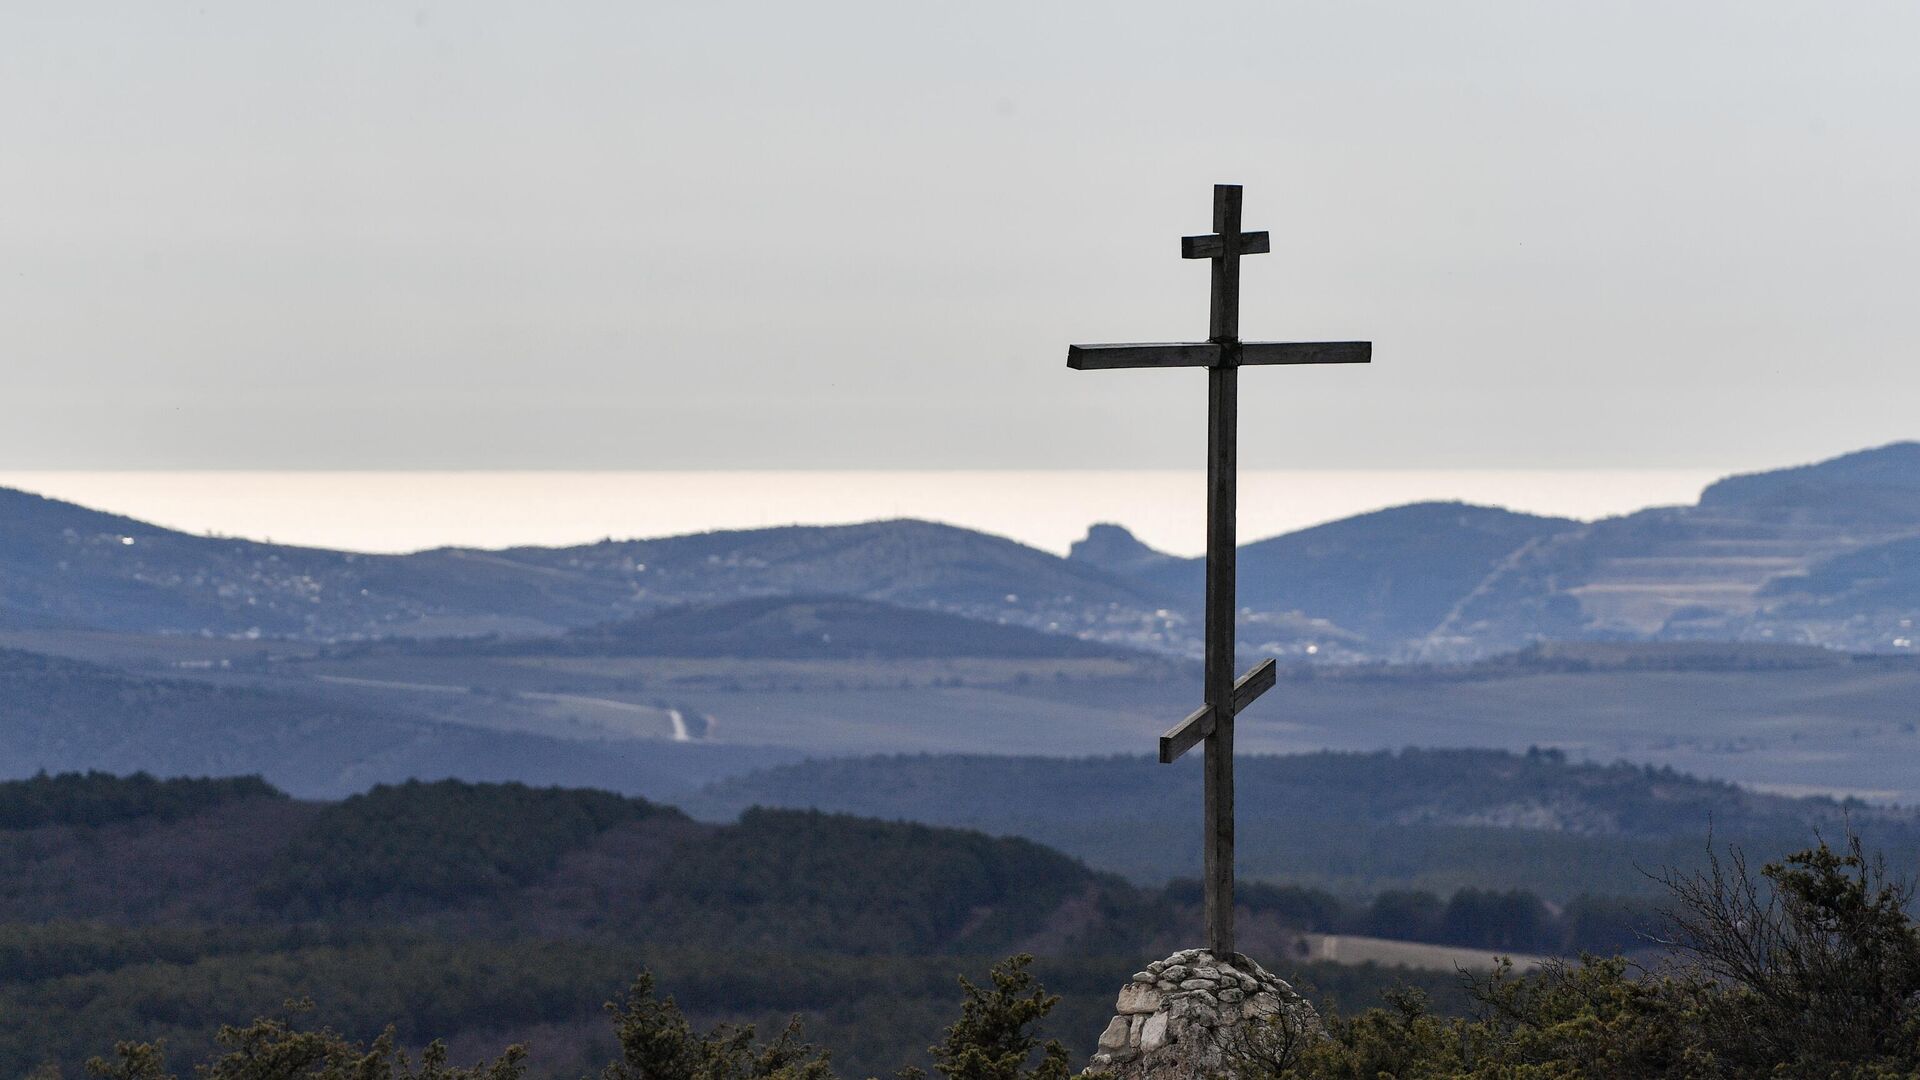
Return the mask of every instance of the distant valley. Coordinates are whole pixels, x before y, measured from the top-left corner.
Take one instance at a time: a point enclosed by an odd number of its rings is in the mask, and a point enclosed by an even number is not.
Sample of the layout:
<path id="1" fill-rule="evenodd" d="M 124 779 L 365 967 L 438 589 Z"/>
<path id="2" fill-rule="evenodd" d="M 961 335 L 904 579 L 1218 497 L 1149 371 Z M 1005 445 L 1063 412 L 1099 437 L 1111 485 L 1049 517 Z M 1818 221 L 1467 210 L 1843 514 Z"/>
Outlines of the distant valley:
<path id="1" fill-rule="evenodd" d="M 76 770 L 261 778 L 177 783 L 64 776 L 0 782 L 0 965 L 16 977 L 1 999 L 0 1060 L 25 1068 L 52 1047 L 69 1063 L 123 1032 L 167 1033 L 185 1051 L 209 1028 L 317 987 L 329 1022 L 453 1033 L 458 1048 L 524 1035 L 551 1049 L 537 1075 L 577 1075 L 606 993 L 647 962 L 705 1019 L 769 1019 L 828 988 L 845 1007 L 813 1018 L 864 1069 L 906 1060 L 944 1023 L 954 969 L 1017 947 L 1041 952 L 1070 1037 L 1085 1038 L 1111 1003 L 1111 973 L 1189 933 L 1197 913 L 1197 762 L 1157 765 L 1152 740 L 1196 704 L 1198 564 L 1150 550 L 1116 527 L 1095 527 L 1067 559 L 964 529 L 912 521 L 706 534 L 559 548 L 372 556 L 184 534 L 14 492 L 0 492 L 0 780 Z M 1239 857 L 1245 940 L 1320 991 L 1358 1005 L 1401 978 L 1449 994 L 1451 972 L 1393 972 L 1306 958 L 1336 947 L 1555 953 L 1637 947 L 1664 867 L 1699 866 L 1711 836 L 1766 859 L 1851 830 L 1905 873 L 1920 867 L 1920 660 L 1904 636 L 1920 601 L 1920 447 L 1904 445 L 1712 487 L 1700 503 L 1590 524 L 1447 503 L 1401 507 L 1245 545 L 1241 596 L 1245 651 L 1281 657 L 1277 685 L 1239 720 Z M 406 784 L 415 777 L 537 785 Z M 64 994 L 94 1002 L 74 1021 Z M 164 1002 L 165 1022 L 128 1003 Z"/>
<path id="2" fill-rule="evenodd" d="M 336 797 L 412 776 L 584 784 L 660 799 L 689 798 L 704 785 L 805 758 L 914 754 L 1074 757 L 1137 753 L 1196 704 L 1198 564 L 1152 551 L 1115 527 L 1096 527 L 1067 559 L 968 530 L 914 521 L 726 532 L 568 547 L 374 556 L 188 535 L 18 492 L 0 492 L 0 714 L 0 775 L 86 767 L 184 774 L 259 773 L 296 796 Z M 1248 655 L 1282 658 L 1281 686 L 1242 718 L 1238 742 L 1249 755 L 1432 748 L 1560 749 L 1574 761 L 1649 763 L 1768 791 L 1920 804 L 1920 667 L 1905 626 L 1920 615 L 1920 444 L 1899 444 L 1800 469 L 1732 478 L 1709 489 L 1698 506 L 1658 509 L 1590 524 L 1447 503 L 1399 507 L 1244 546 L 1242 640 Z"/>

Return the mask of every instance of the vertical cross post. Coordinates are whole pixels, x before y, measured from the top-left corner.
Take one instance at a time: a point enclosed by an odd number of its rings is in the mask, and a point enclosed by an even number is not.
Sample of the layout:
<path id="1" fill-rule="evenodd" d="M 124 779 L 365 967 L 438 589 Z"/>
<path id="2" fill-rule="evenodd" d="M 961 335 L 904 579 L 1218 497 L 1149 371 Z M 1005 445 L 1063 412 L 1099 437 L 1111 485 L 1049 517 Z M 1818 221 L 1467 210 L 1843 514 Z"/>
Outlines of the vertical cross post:
<path id="1" fill-rule="evenodd" d="M 1208 368 L 1208 512 L 1204 628 L 1204 704 L 1160 738 L 1160 761 L 1169 764 L 1198 743 L 1204 743 L 1204 920 L 1208 948 L 1218 956 L 1234 953 L 1234 782 L 1232 762 L 1235 716 L 1277 681 L 1275 662 L 1269 658 L 1235 681 L 1237 376 L 1240 366 L 1370 363 L 1371 347 L 1368 342 L 1242 342 L 1239 337 L 1240 256 L 1270 251 L 1267 232 L 1241 232 L 1241 188 L 1235 184 L 1214 186 L 1213 235 L 1182 237 L 1182 258 L 1211 260 L 1210 329 L 1205 343 L 1072 345 L 1067 362 L 1074 369 L 1201 367 Z"/>
<path id="2" fill-rule="evenodd" d="M 1236 185 L 1214 186 L 1213 228 L 1222 241 L 1222 254 L 1212 259 L 1209 340 L 1221 348 L 1221 363 L 1209 368 L 1208 457 L 1208 537 L 1205 576 L 1204 648 L 1204 702 L 1214 708 L 1214 728 L 1205 745 L 1203 871 L 1205 878 L 1205 936 L 1216 957 L 1234 952 L 1234 855 L 1235 829 L 1233 764 L 1234 711 L 1231 703 L 1234 678 L 1237 539 L 1237 370 L 1242 188 Z"/>

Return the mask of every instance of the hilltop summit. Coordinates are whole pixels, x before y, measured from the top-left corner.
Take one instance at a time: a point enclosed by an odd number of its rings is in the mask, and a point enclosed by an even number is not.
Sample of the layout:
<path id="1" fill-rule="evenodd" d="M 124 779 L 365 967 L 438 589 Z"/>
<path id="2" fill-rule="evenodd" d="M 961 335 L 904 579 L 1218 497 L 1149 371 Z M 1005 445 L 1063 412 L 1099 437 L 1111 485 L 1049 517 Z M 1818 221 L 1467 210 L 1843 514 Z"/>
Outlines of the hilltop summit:
<path id="1" fill-rule="evenodd" d="M 1699 507 L 1777 516 L 1794 515 L 1836 522 L 1920 522 L 1920 441 L 1902 441 L 1798 467 L 1730 476 L 1707 487 L 1700 498 Z"/>
<path id="2" fill-rule="evenodd" d="M 1068 559 L 1107 572 L 1124 575 L 1135 575 L 1149 572 L 1167 564 L 1179 561 L 1178 557 L 1159 551 L 1139 540 L 1124 526 L 1111 523 L 1097 523 L 1090 526 L 1087 536 L 1071 545 Z"/>

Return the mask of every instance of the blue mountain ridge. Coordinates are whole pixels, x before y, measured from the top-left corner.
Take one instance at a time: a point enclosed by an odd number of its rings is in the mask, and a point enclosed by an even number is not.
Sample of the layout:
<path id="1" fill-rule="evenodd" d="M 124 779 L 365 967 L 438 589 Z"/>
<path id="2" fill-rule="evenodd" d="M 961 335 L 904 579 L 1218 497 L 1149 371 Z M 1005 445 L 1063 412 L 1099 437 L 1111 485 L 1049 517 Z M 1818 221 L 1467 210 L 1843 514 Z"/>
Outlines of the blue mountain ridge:
<path id="1" fill-rule="evenodd" d="M 641 616 L 677 605 L 718 603 L 767 596 L 843 596 L 1181 655 L 1194 653 L 1202 563 L 1157 553 L 1116 526 L 1097 525 L 1067 559 L 972 529 L 912 520 L 715 532 L 552 548 L 440 549 L 404 555 L 374 555 L 193 535 L 19 491 L 0 489 L 0 629 L 82 628 L 137 633 L 277 637 L 321 641 L 477 635 L 542 636 Z M 1327 659 L 1466 659 L 1549 639 L 1786 641 L 1865 651 L 1909 648 L 1916 569 L 1901 543 L 1920 536 L 1920 443 L 1904 442 L 1795 468 L 1734 476 L 1708 487 L 1697 506 L 1660 507 L 1590 523 L 1458 503 L 1419 503 L 1368 513 L 1242 546 L 1239 591 L 1250 649 Z M 1888 544 L 1882 556 L 1847 558 Z"/>

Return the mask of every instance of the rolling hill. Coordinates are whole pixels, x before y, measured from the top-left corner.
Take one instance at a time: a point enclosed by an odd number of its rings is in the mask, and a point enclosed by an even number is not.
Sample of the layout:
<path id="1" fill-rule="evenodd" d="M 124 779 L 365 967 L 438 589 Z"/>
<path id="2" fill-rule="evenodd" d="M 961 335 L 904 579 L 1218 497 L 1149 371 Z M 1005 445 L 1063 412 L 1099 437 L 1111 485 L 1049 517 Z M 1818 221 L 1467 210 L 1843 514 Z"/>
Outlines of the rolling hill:
<path id="1" fill-rule="evenodd" d="M 1520 550 L 1488 579 L 1422 644 L 1428 657 L 1476 655 L 1547 638 L 1798 642 L 1856 651 L 1908 651 L 1913 646 L 1898 622 L 1920 613 L 1907 605 L 1888 611 L 1872 596 L 1834 595 L 1815 613 L 1793 600 L 1792 587 L 1816 568 L 1856 552 L 1920 536 L 1920 443 L 1899 443 L 1803 467 L 1733 477 L 1708 487 L 1697 506 L 1653 509 L 1596 523 Z M 1903 588 L 1904 566 L 1890 559 L 1877 591 Z"/>
<path id="2" fill-rule="evenodd" d="M 980 532 L 920 521 L 730 531 L 553 548 L 451 549 L 382 557 L 190 535 L 16 491 L 0 490 L 0 631 L 89 630 L 332 641 L 486 635 L 532 637 L 629 620 L 676 605 L 836 595 L 1187 657 L 1194 656 L 1202 563 L 1153 551 L 1116 526 L 1097 525 L 1066 559 Z M 1549 639 L 1793 641 L 1855 651 L 1910 651 L 1917 573 L 1903 543 L 1920 537 L 1920 443 L 1899 443 L 1801 467 L 1730 477 L 1708 488 L 1696 506 L 1663 507 L 1590 523 L 1452 503 L 1422 503 L 1379 511 L 1244 545 L 1239 570 L 1246 650 L 1325 661 L 1471 659 Z"/>
<path id="3" fill-rule="evenodd" d="M 556 638 L 500 642 L 489 647 L 505 654 L 803 659 L 904 659 L 957 657 L 1013 659 L 1038 659 L 1139 656 L 1132 651 L 1064 635 L 851 597 L 775 595 L 733 601 L 679 605 L 641 617 L 574 630 Z"/>
<path id="4" fill-rule="evenodd" d="M 1528 888 L 1550 898 L 1658 890 L 1641 871 L 1696 863 L 1707 851 L 1708 835 L 1758 851 L 1783 851 L 1853 829 L 1899 864 L 1913 866 L 1920 841 L 1920 812 L 1817 798 L 1788 798 L 1646 766 L 1573 762 L 1557 751 L 1411 750 L 1242 756 L 1236 763 L 1239 863 L 1246 878 L 1312 883 L 1344 892 L 1418 886 L 1443 889 L 1472 885 Z M 1143 882 L 1198 875 L 1196 844 L 1201 775 L 1193 762 L 1166 768 L 1146 756 L 1072 759 L 964 755 L 894 755 L 797 762 L 727 778 L 680 802 L 701 816 L 722 819 L 753 806 L 809 808 L 1027 836 Z"/>
<path id="5" fill-rule="evenodd" d="M 1791 520 L 1878 525 L 1908 528 L 1920 523 L 1920 442 L 1900 442 L 1803 466 L 1727 477 L 1705 488 L 1699 500 L 1699 509 L 1778 521 Z"/>
<path id="6" fill-rule="evenodd" d="M 1296 612 L 1327 621 L 1375 647 L 1423 637 L 1445 621 L 1452 609 L 1521 548 L 1580 527 L 1580 522 L 1457 503 L 1420 503 L 1366 514 L 1241 546 L 1238 567 L 1241 605 L 1259 612 Z M 1199 596 L 1204 582 L 1204 559 L 1146 561 L 1136 553 L 1130 563 L 1134 576 L 1172 595 Z M 1319 638 L 1330 637 L 1329 629 L 1321 628 Z"/>
<path id="7" fill-rule="evenodd" d="M 993 961 L 1017 949 L 1038 954 L 1037 972 L 1063 1000 L 1044 1028 L 1084 1055 L 1111 1011 L 1113 987 L 1147 955 L 1161 955 L 1199 931 L 1193 883 L 1145 890 L 1024 839 L 807 811 L 753 810 L 726 824 L 700 823 L 667 806 L 592 790 L 446 782 L 382 786 L 337 802 L 295 801 L 256 779 L 173 779 L 86 773 L 0 783 L 0 1073 L 74 1072 L 121 1040 L 161 1040 L 174 1071 L 208 1051 L 218 1026 L 308 1005 L 299 1021 L 367 1040 L 388 1027 L 414 1053 L 430 1038 L 446 1038 L 456 1062 L 494 1055 L 511 1042 L 528 1044 L 527 1074 L 537 1080 L 588 1075 L 615 1055 L 602 1007 L 646 968 L 699 1024 L 751 1021 L 778 1029 L 797 1011 L 849 1075 L 883 1075 L 903 1064 L 926 1065 L 924 1050 L 959 1011 L 958 973 L 978 979 Z M 1367 903 L 1302 889 L 1250 886 L 1243 891 L 1242 940 L 1319 1001 L 1367 1006 L 1389 985 L 1418 985 L 1448 1009 L 1463 1006 L 1452 958 L 1485 964 L 1492 950 L 1628 943 L 1646 909 L 1590 897 L 1553 916 L 1534 896 L 1473 891 L 1442 897 L 1402 894 Z M 1456 946 L 1433 971 L 1313 960 L 1301 948 L 1303 928 L 1323 953 L 1332 933 L 1413 931 Z M 1441 950 L 1373 941 L 1414 960 Z"/>
<path id="8" fill-rule="evenodd" d="M 1768 605 L 1766 621 L 1757 626 L 1761 632 L 1786 630 L 1784 623 L 1816 639 L 1842 638 L 1888 642 L 1898 649 L 1912 649 L 1920 638 L 1920 537 L 1909 537 L 1855 549 L 1814 562 L 1804 573 L 1782 575 L 1770 580 L 1760 592 Z"/>
<path id="9" fill-rule="evenodd" d="M 728 826 L 702 825 L 667 807 L 596 791 L 450 783 L 385 786 L 336 803 L 295 802 L 257 781 L 121 779 L 94 773 L 0 783 L 0 1068 L 13 1076 L 52 1062 L 73 1070 L 120 1039 L 164 1039 L 175 1062 L 206 1051 L 218 1024 L 280 1011 L 289 999 L 311 998 L 320 1021 L 367 1039 L 392 1022 L 413 1048 L 430 1037 L 533 1044 L 533 1076 L 579 1076 L 590 1054 L 608 1060 L 602 1004 L 651 966 L 702 1020 L 780 1018 L 788 1009 L 813 1011 L 813 1026 L 876 1071 L 918 1058 L 954 1007 L 953 975 L 1020 948 L 1070 957 L 1060 980 L 1077 998 L 1061 1018 L 1063 1035 L 1087 1042 L 1131 958 L 1104 960 L 1106 948 L 1140 946 L 1169 929 L 1166 903 L 1026 840 L 801 812 L 757 811 Z"/>
<path id="10" fill-rule="evenodd" d="M 494 634 L 537 635 L 627 618 L 672 605 L 790 594 L 839 594 L 1049 629 L 1123 635 L 1152 620 L 1163 599 L 1147 588 L 1002 538 L 934 523 L 904 520 L 835 527 L 799 527 L 708 533 L 653 540 L 613 541 L 567 548 L 441 549 L 405 555 L 369 555 L 192 535 L 10 489 L 0 489 L 0 629 L 77 628 L 124 632 L 335 640 Z"/>
<path id="11" fill-rule="evenodd" d="M 28 626 L 171 634 L 329 639 L 506 631 L 532 633 L 598 621 L 622 610 L 604 584 L 528 566 L 485 552 L 442 550 L 403 556 L 367 555 L 187 534 L 9 489 L 0 489 L 0 619 Z"/>
<path id="12" fill-rule="evenodd" d="M 1708 487 L 1696 505 L 1653 508 L 1591 524 L 1456 504 L 1416 504 L 1359 516 L 1243 546 L 1239 572 L 1245 639 L 1263 652 L 1328 659 L 1469 660 L 1547 640 L 1734 641 L 1803 643 L 1861 652 L 1911 652 L 1920 611 L 1920 567 L 1910 546 L 1920 539 L 1920 443 L 1898 443 L 1805 466 L 1729 477 Z M 1115 526 L 1104 526 L 1071 557 L 1178 596 L 1197 595 L 1204 565 L 1155 553 Z"/>
<path id="13" fill-rule="evenodd" d="M 799 811 L 757 810 L 728 825 L 698 824 L 672 808 L 596 790 L 447 781 L 379 786 L 337 802 L 294 802 L 263 784 L 229 780 L 119 780 L 95 773 L 0 784 L 0 797 L 54 784 L 68 789 L 42 802 L 73 801 L 91 811 L 89 795 L 124 784 L 144 785 L 112 816 L 42 814 L 35 844 L 0 845 L 9 887 L 0 898 L 0 922 L 84 918 L 125 924 L 199 922 L 266 924 L 322 919 L 332 926 L 433 919 L 464 934 L 525 932 L 576 935 L 604 925 L 685 947 L 816 950 L 840 953 L 997 953 L 1028 945 L 1045 932 L 1058 952 L 1079 934 L 1112 934 L 1099 911 L 1134 913 L 1143 902 L 1129 887 L 1030 841 Z M 1054 920 L 1070 898 L 1101 897 L 1068 928 Z M 138 813 L 141 795 L 161 805 Z"/>

